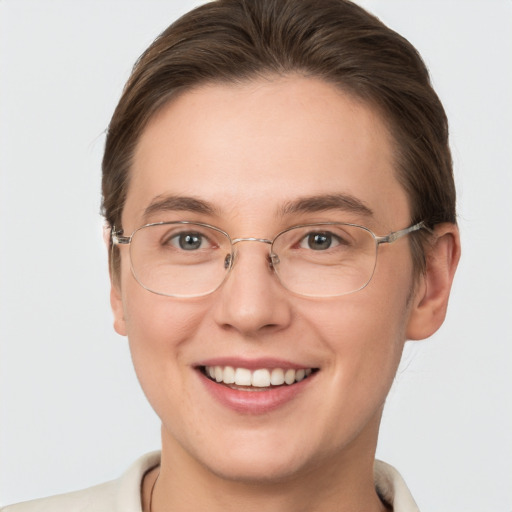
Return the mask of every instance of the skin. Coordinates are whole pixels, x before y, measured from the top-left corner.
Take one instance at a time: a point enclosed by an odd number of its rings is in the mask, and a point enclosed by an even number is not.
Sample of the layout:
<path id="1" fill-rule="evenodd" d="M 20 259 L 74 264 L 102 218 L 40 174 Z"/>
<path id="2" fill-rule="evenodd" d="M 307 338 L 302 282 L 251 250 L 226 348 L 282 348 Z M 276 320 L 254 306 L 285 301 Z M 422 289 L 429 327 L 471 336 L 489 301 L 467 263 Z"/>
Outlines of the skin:
<path id="1" fill-rule="evenodd" d="M 268 246 L 256 243 L 239 244 L 237 265 L 222 286 L 210 295 L 190 300 L 159 296 L 143 289 L 130 274 L 128 247 L 121 247 L 121 274 L 112 287 L 111 299 L 117 333 L 128 336 L 135 369 L 148 399 L 162 421 L 162 466 L 146 476 L 143 488 L 143 505 L 148 508 L 150 490 L 156 479 L 151 510 L 333 511 L 384 510 L 373 486 L 373 463 L 382 408 L 398 365 L 405 340 L 429 337 L 442 323 L 459 252 L 457 228 L 453 225 L 440 225 L 428 258 L 426 275 L 414 277 L 407 237 L 380 247 L 376 272 L 370 284 L 358 293 L 327 299 L 314 299 L 297 296 L 283 288 L 267 264 Z M 320 80 L 291 76 L 234 85 L 208 85 L 185 93 L 160 110 L 143 132 L 135 154 L 123 222 L 126 235 L 145 223 L 166 220 L 191 220 L 214 224 L 236 237 L 273 238 L 281 229 L 304 222 L 345 221 L 365 225 L 380 236 L 411 225 L 407 196 L 395 177 L 391 140 L 383 122 L 375 111 Z M 241 414 L 218 404 L 205 390 L 193 366 L 199 360 L 227 356 L 279 358 L 321 369 L 294 400 L 267 414 Z M 336 193 L 350 194 L 372 210 L 372 215 L 333 209 L 282 215 L 283 204 L 307 196 Z M 192 196 L 211 203 L 216 210 L 209 214 L 190 211 L 155 212 L 147 219 L 142 215 L 149 204 L 166 194 Z"/>

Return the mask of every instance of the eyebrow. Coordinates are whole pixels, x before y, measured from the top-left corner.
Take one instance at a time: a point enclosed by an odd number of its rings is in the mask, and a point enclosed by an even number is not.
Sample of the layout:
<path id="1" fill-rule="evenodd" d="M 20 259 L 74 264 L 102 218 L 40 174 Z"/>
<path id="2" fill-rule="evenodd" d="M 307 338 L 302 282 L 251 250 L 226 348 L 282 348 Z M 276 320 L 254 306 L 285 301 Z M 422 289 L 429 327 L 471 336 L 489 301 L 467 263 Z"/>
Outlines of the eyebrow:
<path id="1" fill-rule="evenodd" d="M 278 215 L 285 216 L 300 213 L 312 213 L 331 210 L 339 210 L 345 212 L 358 214 L 367 217 L 373 217 L 373 211 L 361 200 L 349 194 L 328 194 L 324 195 L 307 196 L 285 203 L 278 211 Z M 143 215 L 143 219 L 147 219 L 154 214 L 169 211 L 184 211 L 197 213 L 207 215 L 214 215 L 218 214 L 218 210 L 212 204 L 207 201 L 189 196 L 166 195 L 155 197 L 145 209 Z"/>
<path id="2" fill-rule="evenodd" d="M 185 211 L 209 215 L 214 215 L 217 211 L 215 207 L 206 201 L 192 197 L 184 196 L 167 195 L 165 196 L 156 196 L 145 209 L 143 214 L 143 218 L 146 219 L 152 215 L 167 211 Z"/>
<path id="3" fill-rule="evenodd" d="M 312 213 L 330 210 L 340 210 L 349 213 L 353 213 L 367 217 L 373 217 L 373 211 L 361 200 L 349 194 L 330 194 L 326 195 L 317 195 L 304 197 L 287 203 L 281 208 L 279 213 L 283 216 L 298 213 Z"/>

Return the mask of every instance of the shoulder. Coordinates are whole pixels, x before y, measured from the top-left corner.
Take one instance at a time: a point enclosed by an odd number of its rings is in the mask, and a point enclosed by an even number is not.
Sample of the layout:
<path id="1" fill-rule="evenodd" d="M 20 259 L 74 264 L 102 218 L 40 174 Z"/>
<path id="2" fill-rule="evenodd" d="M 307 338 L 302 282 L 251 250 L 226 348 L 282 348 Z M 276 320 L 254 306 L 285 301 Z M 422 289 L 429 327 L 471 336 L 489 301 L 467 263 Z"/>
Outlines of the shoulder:
<path id="1" fill-rule="evenodd" d="M 1 508 L 0 512 L 141 512 L 141 502 L 140 493 L 141 485 L 144 474 L 159 464 L 160 460 L 160 452 L 153 452 L 138 459 L 119 479 L 108 482 L 86 489 L 69 493 L 33 500 Z"/>
<path id="2" fill-rule="evenodd" d="M 97 512 L 109 510 L 113 510 L 112 504 L 115 500 L 115 496 L 116 480 L 86 489 L 74 492 L 33 500 L 2 508 L 0 512 L 44 512 L 77 511 Z"/>

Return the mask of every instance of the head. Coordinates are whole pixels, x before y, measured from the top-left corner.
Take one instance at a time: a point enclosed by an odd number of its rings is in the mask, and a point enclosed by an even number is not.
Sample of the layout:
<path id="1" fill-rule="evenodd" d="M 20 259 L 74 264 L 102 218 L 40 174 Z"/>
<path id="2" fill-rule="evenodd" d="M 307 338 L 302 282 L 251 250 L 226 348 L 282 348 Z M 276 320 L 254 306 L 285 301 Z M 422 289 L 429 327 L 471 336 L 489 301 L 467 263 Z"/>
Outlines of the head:
<path id="1" fill-rule="evenodd" d="M 444 222 L 456 223 L 455 196 L 451 157 L 448 141 L 448 124 L 442 104 L 431 85 L 428 72 L 419 54 L 409 42 L 360 7 L 348 1 L 333 0 L 305 1 L 217 1 L 206 4 L 185 15 L 163 32 L 138 60 L 109 126 L 103 162 L 103 213 L 109 227 L 122 228 L 121 218 L 130 181 L 130 168 L 137 143 L 148 122 L 166 103 L 183 92 L 208 83 L 234 84 L 256 80 L 261 77 L 295 75 L 315 77 L 333 85 L 379 112 L 392 137 L 397 178 L 408 195 L 412 222 L 424 221 L 429 228 Z M 425 251 L 429 239 L 427 230 L 410 236 L 415 272 L 420 273 L 425 270 Z M 115 250 L 112 255 L 114 275 L 118 270 L 118 258 Z"/>
<path id="2" fill-rule="evenodd" d="M 129 234 L 147 222 L 191 221 L 214 225 L 236 238 L 269 239 L 290 226 L 305 223 L 346 221 L 367 226 L 380 236 L 423 221 L 427 225 L 383 249 L 371 284 L 355 294 L 324 299 L 295 296 L 274 279 L 264 256 L 269 250 L 253 241 L 240 243 L 238 263 L 224 284 L 208 296 L 185 298 L 160 296 L 143 289 L 131 276 L 128 251 L 114 247 L 112 271 L 112 301 L 117 331 L 129 337 L 135 368 L 149 400 L 163 421 L 163 444 L 186 460 L 225 478 L 283 481 L 321 466 L 340 467 L 340 459 L 370 460 L 375 446 L 382 407 L 397 367 L 405 339 L 427 337 L 441 325 L 458 254 L 455 220 L 455 200 L 446 117 L 420 57 L 408 42 L 353 3 L 340 0 L 222 0 L 205 5 L 184 16 L 159 36 L 138 61 L 109 126 L 103 165 L 103 208 L 108 225 Z M 297 384 L 252 396 L 215 383 L 206 375 L 228 366 L 256 370 L 306 370 L 311 376 Z M 356 200 L 343 214 L 324 201 L 339 194 Z M 173 196 L 173 207 L 160 208 L 159 198 Z M 321 195 L 323 206 L 313 203 Z M 300 424 L 308 417 L 308 430 Z"/>

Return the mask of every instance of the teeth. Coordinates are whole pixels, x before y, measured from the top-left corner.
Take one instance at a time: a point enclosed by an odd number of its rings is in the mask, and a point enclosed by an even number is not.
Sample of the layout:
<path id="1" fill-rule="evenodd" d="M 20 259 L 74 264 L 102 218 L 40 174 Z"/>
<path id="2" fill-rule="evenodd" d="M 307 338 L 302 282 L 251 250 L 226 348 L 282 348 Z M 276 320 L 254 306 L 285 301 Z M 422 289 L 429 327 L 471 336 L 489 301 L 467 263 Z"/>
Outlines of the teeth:
<path id="1" fill-rule="evenodd" d="M 312 368 L 288 369 L 274 368 L 270 370 L 263 368 L 252 371 L 244 368 L 234 368 L 230 366 L 223 367 L 221 366 L 208 366 L 204 368 L 206 375 L 216 382 L 227 384 L 234 384 L 238 386 L 249 386 L 263 388 L 273 386 L 279 386 L 285 384 L 290 385 L 301 381 L 312 373 Z"/>
<path id="2" fill-rule="evenodd" d="M 231 384 L 235 383 L 235 369 L 232 367 L 230 367 L 229 366 L 224 368 L 223 375 L 223 382 L 227 384 Z"/>
<path id="3" fill-rule="evenodd" d="M 293 369 L 287 369 L 284 375 L 285 383 L 289 385 L 293 384 L 295 380 L 296 371 Z"/>
<path id="4" fill-rule="evenodd" d="M 241 386 L 251 386 L 252 382 L 252 378 L 251 371 L 247 369 L 241 368 L 237 368 L 235 371 L 235 384 Z M 215 368 L 220 368 L 222 372 L 222 367 L 217 367 Z"/>
<path id="5" fill-rule="evenodd" d="M 259 369 L 253 372 L 252 377 L 251 385 L 255 387 L 270 387 L 270 372 L 266 369 Z"/>
<path id="6" fill-rule="evenodd" d="M 284 384 L 285 380 L 284 376 L 284 372 L 281 368 L 276 368 L 272 370 L 270 378 L 270 381 L 272 385 L 280 385 Z"/>

